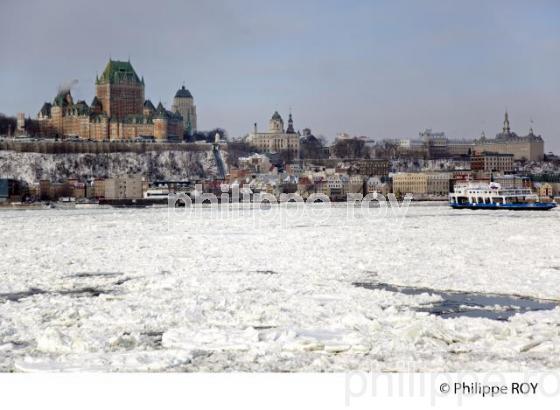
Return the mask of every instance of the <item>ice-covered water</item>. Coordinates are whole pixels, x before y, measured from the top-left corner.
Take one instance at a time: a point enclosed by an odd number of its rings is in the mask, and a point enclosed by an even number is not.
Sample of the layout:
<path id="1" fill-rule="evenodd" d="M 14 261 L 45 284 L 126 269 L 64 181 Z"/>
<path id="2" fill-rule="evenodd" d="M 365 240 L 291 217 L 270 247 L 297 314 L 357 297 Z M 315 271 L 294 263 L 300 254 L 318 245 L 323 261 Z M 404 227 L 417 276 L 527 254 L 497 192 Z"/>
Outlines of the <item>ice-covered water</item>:
<path id="1" fill-rule="evenodd" d="M 502 322 L 478 317 L 446 318 L 430 314 L 425 308 L 442 302 L 439 293 L 406 293 L 358 287 L 352 283 L 381 283 L 446 291 L 487 293 L 560 300 L 559 210 L 541 213 L 497 211 L 459 211 L 440 206 L 412 206 L 405 217 L 366 215 L 348 216 L 344 205 L 328 211 L 316 210 L 303 216 L 294 208 L 270 217 L 272 210 L 240 213 L 227 209 L 218 216 L 208 208 L 189 215 L 170 213 L 165 209 L 0 211 L 0 370 L 7 371 L 245 371 L 338 371 L 356 369 L 386 371 L 526 370 L 560 367 L 560 308 L 515 314 Z"/>
<path id="2" fill-rule="evenodd" d="M 436 296 L 440 299 L 416 310 L 426 312 L 446 318 L 454 318 L 464 316 L 486 318 L 496 320 L 506 320 L 517 314 L 535 311 L 555 309 L 560 304 L 556 301 L 539 300 L 535 298 L 476 292 L 444 291 L 425 288 L 409 287 L 376 282 L 366 283 L 357 282 L 353 285 L 368 289 L 402 293 L 409 295 L 420 295 L 425 293 Z"/>

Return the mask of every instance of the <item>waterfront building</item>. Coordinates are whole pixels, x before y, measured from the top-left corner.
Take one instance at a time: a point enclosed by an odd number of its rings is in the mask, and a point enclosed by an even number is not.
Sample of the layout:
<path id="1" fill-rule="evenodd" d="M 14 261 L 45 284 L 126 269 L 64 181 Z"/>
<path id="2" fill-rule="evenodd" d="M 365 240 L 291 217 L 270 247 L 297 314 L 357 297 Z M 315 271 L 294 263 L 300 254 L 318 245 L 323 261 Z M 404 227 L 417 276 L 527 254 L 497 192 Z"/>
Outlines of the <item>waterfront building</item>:
<path id="1" fill-rule="evenodd" d="M 373 176 L 368 178 L 366 182 L 366 187 L 367 193 L 379 193 L 383 195 L 388 194 L 391 190 L 390 184 L 383 182 L 382 178 L 377 176 Z"/>
<path id="2" fill-rule="evenodd" d="M 537 190 L 539 197 L 548 197 L 552 198 L 553 197 L 555 193 L 553 187 L 550 183 L 545 182 L 543 183 L 537 183 L 536 182 L 535 187 Z"/>
<path id="3" fill-rule="evenodd" d="M 8 178 L 0 178 L 0 203 L 17 201 L 21 201 L 21 186 L 20 182 L 14 179 Z"/>
<path id="4" fill-rule="evenodd" d="M 52 182 L 49 180 L 40 180 L 38 190 L 37 189 L 38 197 L 42 200 L 53 200 L 55 201 L 63 197 L 71 197 L 73 193 L 73 188 L 72 184 L 67 181 L 59 182 Z"/>
<path id="5" fill-rule="evenodd" d="M 409 193 L 421 196 L 443 196 L 449 193 L 451 174 L 447 173 L 398 173 L 393 175 L 392 181 L 393 183 L 393 191 L 394 193 L 403 195 Z"/>
<path id="6" fill-rule="evenodd" d="M 300 143 L 299 138 L 299 134 L 294 131 L 292 113 L 289 114 L 288 127 L 284 130 L 284 123 L 282 118 L 276 110 L 269 121 L 268 132 L 258 132 L 257 123 L 255 123 L 253 132 L 248 135 L 247 142 L 252 146 L 263 152 L 269 153 L 287 151 L 291 153 L 295 158 L 299 158 Z"/>
<path id="7" fill-rule="evenodd" d="M 446 195 L 450 192 L 450 181 L 453 175 L 449 173 L 434 173 L 432 174 L 427 174 L 427 194 L 439 196 Z"/>
<path id="8" fill-rule="evenodd" d="M 404 194 L 408 193 L 417 194 L 427 194 L 427 175 L 422 173 L 398 173 L 393 175 L 392 180 L 393 192 L 396 194 Z"/>
<path id="9" fill-rule="evenodd" d="M 359 193 L 363 194 L 364 190 L 364 183 L 365 179 L 364 176 L 360 175 L 351 175 L 347 177 L 347 181 L 348 181 L 346 189 L 346 193 Z"/>
<path id="10" fill-rule="evenodd" d="M 336 174 L 328 175 L 325 180 L 326 184 L 323 184 L 323 193 L 328 196 L 333 200 L 342 199 L 346 195 L 346 191 L 345 186 L 347 187 L 347 177 L 342 175 Z"/>
<path id="11" fill-rule="evenodd" d="M 183 118 L 179 112 L 173 112 L 166 110 L 160 102 L 156 109 L 150 100 L 145 100 L 144 93 L 144 79 L 139 77 L 129 61 L 109 60 L 101 76 L 97 76 L 95 82 L 96 94 L 89 106 L 84 100 L 74 102 L 70 89 L 60 89 L 52 103 L 45 102 L 38 114 L 38 120 L 42 133 L 49 136 L 70 137 L 97 140 L 129 140 L 150 136 L 158 140 L 183 140 Z"/>
<path id="12" fill-rule="evenodd" d="M 105 191 L 104 195 L 105 199 L 115 200 L 116 199 L 139 199 L 143 197 L 144 187 L 144 178 L 140 176 L 127 176 L 123 177 L 109 178 L 105 180 Z"/>

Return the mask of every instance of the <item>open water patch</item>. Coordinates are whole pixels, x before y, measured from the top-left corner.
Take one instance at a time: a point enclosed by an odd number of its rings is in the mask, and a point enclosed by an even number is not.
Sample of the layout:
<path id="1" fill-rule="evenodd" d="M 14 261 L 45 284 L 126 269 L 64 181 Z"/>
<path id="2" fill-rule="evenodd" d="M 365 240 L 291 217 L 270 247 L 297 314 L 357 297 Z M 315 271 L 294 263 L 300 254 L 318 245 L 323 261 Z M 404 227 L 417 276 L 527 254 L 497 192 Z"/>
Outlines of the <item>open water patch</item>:
<path id="1" fill-rule="evenodd" d="M 103 294 L 115 293 L 113 291 L 105 289 L 93 287 L 85 287 L 83 288 L 68 289 L 56 291 L 49 291 L 37 288 L 33 288 L 23 291 L 8 293 L 0 293 L 0 302 L 19 302 L 23 299 L 32 297 L 38 295 L 55 295 L 62 296 L 66 295 L 76 297 L 97 297 Z"/>
<path id="2" fill-rule="evenodd" d="M 30 288 L 30 289 L 23 291 L 8 293 L 0 293 L 0 301 L 18 302 L 22 299 L 30 297 L 37 295 L 48 293 L 47 291 L 37 288 Z"/>
<path id="3" fill-rule="evenodd" d="M 354 286 L 372 290 L 380 290 L 408 295 L 416 295 L 427 294 L 440 297 L 440 300 L 415 310 L 421 312 L 427 312 L 446 319 L 460 317 L 485 318 L 493 320 L 506 321 L 514 315 L 534 311 L 551 310 L 557 307 L 558 303 L 553 301 L 512 295 L 498 294 L 489 294 L 473 292 L 443 291 L 428 288 L 403 286 L 377 282 L 354 282 Z"/>
<path id="4" fill-rule="evenodd" d="M 78 278 L 100 277 L 114 277 L 118 276 L 123 275 L 123 272 L 78 272 L 71 276 Z"/>
<path id="5" fill-rule="evenodd" d="M 278 272 L 271 270 L 257 270 L 256 273 L 264 275 L 278 275 Z"/>

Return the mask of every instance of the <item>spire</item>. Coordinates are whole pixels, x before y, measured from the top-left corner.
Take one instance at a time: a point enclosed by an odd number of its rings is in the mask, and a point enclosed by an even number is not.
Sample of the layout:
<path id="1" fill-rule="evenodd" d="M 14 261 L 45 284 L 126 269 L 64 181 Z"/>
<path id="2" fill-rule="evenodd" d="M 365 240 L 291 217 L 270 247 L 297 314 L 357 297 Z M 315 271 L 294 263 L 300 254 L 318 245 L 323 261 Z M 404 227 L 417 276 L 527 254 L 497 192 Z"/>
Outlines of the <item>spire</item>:
<path id="1" fill-rule="evenodd" d="M 534 119 L 530 118 L 530 126 L 529 135 L 533 135 L 534 134 L 533 127 L 533 120 Z"/>
<path id="2" fill-rule="evenodd" d="M 295 132 L 293 125 L 293 120 L 291 112 L 289 113 L 288 126 L 286 132 L 286 133 L 290 134 L 294 134 Z"/>
<path id="3" fill-rule="evenodd" d="M 510 126 L 508 113 L 506 108 L 505 115 L 503 130 L 503 133 L 506 134 L 510 134 Z"/>

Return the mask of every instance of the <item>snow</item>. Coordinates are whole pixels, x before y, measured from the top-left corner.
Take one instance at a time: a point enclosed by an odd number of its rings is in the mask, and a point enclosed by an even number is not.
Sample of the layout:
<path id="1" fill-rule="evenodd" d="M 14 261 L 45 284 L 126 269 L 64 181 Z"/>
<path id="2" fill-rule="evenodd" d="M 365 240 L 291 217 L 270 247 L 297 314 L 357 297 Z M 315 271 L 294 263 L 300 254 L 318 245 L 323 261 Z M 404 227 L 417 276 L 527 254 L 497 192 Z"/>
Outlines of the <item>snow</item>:
<path id="1" fill-rule="evenodd" d="M 134 174 L 151 175 L 153 179 L 172 180 L 180 180 L 197 177 L 217 175 L 217 167 L 212 151 L 150 151 L 143 153 L 74 154 L 49 154 L 26 152 L 0 151 L 0 175 L 24 181 L 31 184 L 37 183 L 42 179 L 47 179 L 53 181 L 59 181 L 72 177 L 88 177 L 103 178 Z"/>
<path id="2" fill-rule="evenodd" d="M 560 300 L 560 258 L 557 228 L 560 212 L 458 211 L 442 206 L 411 206 L 403 219 L 390 213 L 349 216 L 345 205 L 303 213 L 295 208 L 245 211 L 239 212 L 224 204 L 219 214 L 206 207 L 186 214 L 165 209 L 4 210 L 0 212 L 0 371 L 342 371 L 355 369 L 381 371 L 520 371 L 560 367 L 560 308 L 519 314 L 505 321 L 466 317 L 445 319 L 418 310 L 440 299 L 428 293 L 413 295 L 354 287 L 353 282 L 378 282 L 435 289 L 510 294 Z"/>

